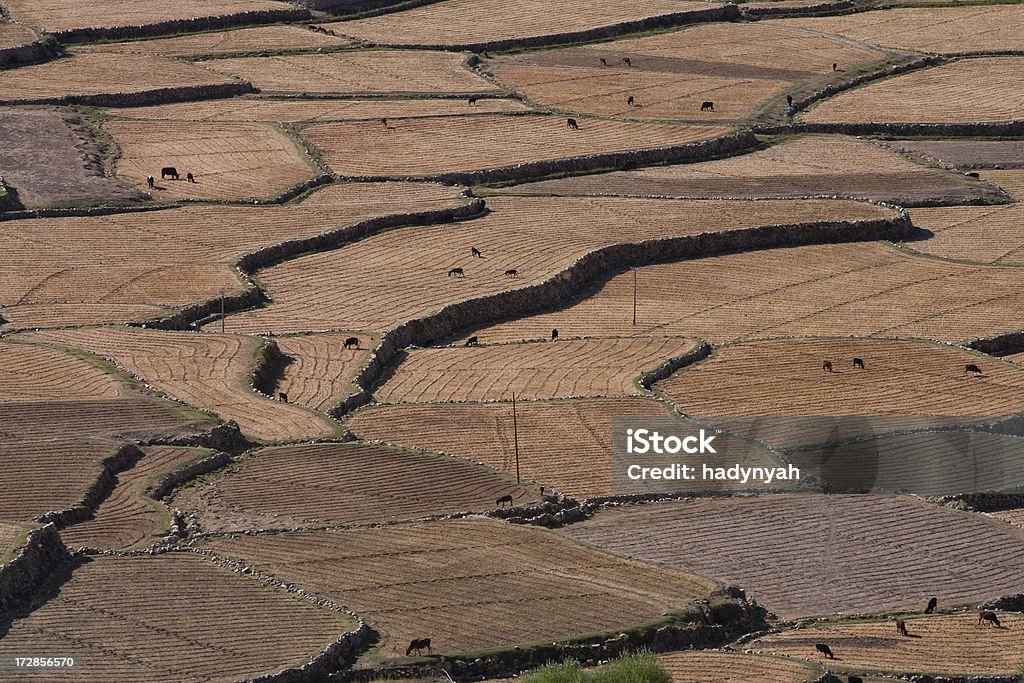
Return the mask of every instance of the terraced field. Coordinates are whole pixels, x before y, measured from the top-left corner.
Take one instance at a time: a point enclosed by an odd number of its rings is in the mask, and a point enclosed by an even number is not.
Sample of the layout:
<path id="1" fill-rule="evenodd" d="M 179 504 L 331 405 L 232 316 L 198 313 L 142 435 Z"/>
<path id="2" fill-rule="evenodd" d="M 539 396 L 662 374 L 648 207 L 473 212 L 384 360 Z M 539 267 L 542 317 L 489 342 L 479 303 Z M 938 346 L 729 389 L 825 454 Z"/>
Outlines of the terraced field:
<path id="1" fill-rule="evenodd" d="M 911 246 L 914 250 L 940 257 L 984 263 L 1017 266 L 1024 264 L 1024 237 L 1018 229 L 1024 217 L 1024 203 L 1010 205 L 977 207 L 973 206 L 924 208 L 911 210 L 911 216 L 915 225 L 935 233 L 934 237 Z"/>
<path id="2" fill-rule="evenodd" d="M 1022 631 L 1024 620 L 1019 614 L 998 613 L 1003 629 L 979 624 L 976 612 L 964 614 L 906 617 L 909 638 L 898 635 L 893 620 L 841 623 L 828 623 L 766 636 L 749 644 L 755 651 L 777 653 L 799 658 L 816 659 L 822 657 L 814 649 L 814 643 L 823 642 L 829 644 L 837 660 L 829 661 L 827 666 L 849 670 L 878 670 L 976 675 L 983 674 L 1011 674 L 1019 671 L 1019 654 L 1024 646 Z"/>
<path id="3" fill-rule="evenodd" d="M 883 60 L 887 55 L 876 48 L 771 22 L 701 24 L 682 30 L 634 39 L 503 56 L 486 63 L 495 76 L 536 102 L 568 111 L 646 119 L 718 121 L 738 120 L 749 115 L 764 101 L 784 94 L 798 85 L 824 85 L 833 77 L 832 64 L 839 63 L 844 70 Z M 715 111 L 701 111 L 703 101 L 713 101 Z M 626 102 L 629 96 L 635 97 L 633 107 Z"/>
<path id="4" fill-rule="evenodd" d="M 301 407 L 272 400 L 251 388 L 250 381 L 257 354 L 263 340 L 254 337 L 208 333 L 171 332 L 126 328 L 84 328 L 39 333 L 37 338 L 83 348 L 107 358 L 175 399 L 236 421 L 244 433 L 257 439 L 276 440 L 292 440 L 329 437 L 335 433 L 335 425 L 326 418 Z"/>
<path id="5" fill-rule="evenodd" d="M 973 139 L 949 139 L 935 140 L 931 139 L 901 140 L 886 143 L 892 147 L 933 160 L 960 168 L 972 169 L 995 168 L 1024 168 L 1024 141 L 1011 139 L 1001 140 Z"/>
<path id="6" fill-rule="evenodd" d="M 63 59 L 0 72 L 0 101 L 31 101 L 110 93 L 135 93 L 175 87 L 231 83 L 234 79 L 188 63 L 154 56 L 136 55 L 76 53 Z"/>
<path id="7" fill-rule="evenodd" d="M 18 549 L 24 545 L 25 538 L 31 527 L 25 525 L 5 523 L 0 523 L 0 564 L 5 563 L 12 559 Z"/>
<path id="8" fill-rule="evenodd" d="M 1024 57 L 992 57 L 961 60 L 873 82 L 825 100 L 809 109 L 800 119 L 812 123 L 836 122 L 843 123 L 885 123 L 908 122 L 925 123 L 992 122 L 1010 121 L 1024 118 L 1024 93 L 1013 87 L 1015 75 L 1024 65 Z"/>
<path id="9" fill-rule="evenodd" d="M 4 22 L 0 22 L 0 49 L 4 48 L 15 47 L 31 43 L 36 41 L 37 37 L 34 31 L 27 27 L 17 24 Z"/>
<path id="10" fill-rule="evenodd" d="M 145 120 L 208 121 L 255 121 L 292 123 L 334 121 L 368 121 L 377 126 L 381 117 L 398 124 L 398 120 L 407 118 L 449 116 L 465 116 L 490 113 L 527 111 L 527 106 L 516 100 L 501 98 L 481 98 L 471 107 L 467 101 L 446 99 L 377 99 L 355 100 L 320 99 L 304 100 L 241 96 L 236 98 L 110 110 L 110 114 L 121 118 Z"/>
<path id="11" fill-rule="evenodd" d="M 838 196 L 913 205 L 925 202 L 958 202 L 997 196 L 995 188 L 968 177 L 913 162 L 872 142 L 841 136 L 804 136 L 786 140 L 768 148 L 744 155 L 700 163 L 654 167 L 595 175 L 568 177 L 525 184 L 498 191 L 519 194 L 665 196 L 672 197 L 793 198 L 812 196 Z"/>
<path id="12" fill-rule="evenodd" d="M 570 541 L 542 528 L 512 526 L 495 520 L 476 519 L 427 524 L 407 524 L 371 529 L 364 528 L 318 533 L 289 533 L 212 539 L 207 546 L 225 555 L 254 561 L 280 579 L 331 598 L 364 615 L 382 635 L 373 658 L 402 655 L 410 639 L 429 632 L 435 653 L 450 653 L 556 639 L 575 634 L 604 631 L 657 618 L 670 609 L 681 608 L 710 593 L 716 584 L 691 574 L 629 561 Z"/>
<path id="13" fill-rule="evenodd" d="M 135 394 L 130 388 L 89 359 L 76 357 L 60 349 L 21 343 L 0 342 L 0 403 L 11 403 L 48 402 L 56 399 L 69 400 L 83 400 L 116 398 Z"/>
<path id="14" fill-rule="evenodd" d="M 693 335 L 713 343 L 778 336 L 829 336 L 842 335 L 929 338 L 956 342 L 1020 329 L 1019 319 L 1010 312 L 1024 305 L 1021 287 L 1024 275 L 1018 268 L 968 265 L 907 256 L 883 244 L 848 244 L 786 248 L 638 268 L 638 325 L 632 326 L 633 274 L 616 275 L 592 295 L 559 311 L 532 316 L 470 332 L 489 344 L 535 338 L 538 330 L 557 328 L 567 336 L 658 334 Z"/>
<path id="15" fill-rule="evenodd" d="M 274 300 L 273 306 L 233 316 L 232 330 L 292 332 L 338 329 L 383 331 L 403 321 L 431 312 L 453 302 L 544 281 L 585 254 L 605 245 L 786 222 L 880 219 L 891 215 L 889 209 L 862 203 L 822 200 L 796 201 L 670 201 L 600 198 L 499 197 L 488 200 L 491 213 L 480 219 L 459 223 L 394 230 L 357 242 L 343 249 L 294 259 L 261 272 L 261 278 Z M 526 338 L 546 336 L 554 325 L 535 327 Z M 445 276 L 454 267 L 464 267 L 465 277 Z M 550 225 L 574 226 L 553 236 Z M 474 246 L 483 252 L 482 258 L 471 258 L 470 248 Z M 508 269 L 517 269 L 518 278 L 504 276 Z M 605 335 L 604 329 L 587 336 Z M 630 335 L 634 330 L 609 334 Z"/>
<path id="16" fill-rule="evenodd" d="M 949 7 L 908 7 L 830 17 L 790 19 L 779 20 L 779 24 L 804 29 L 816 33 L 837 34 L 860 41 L 894 48 L 936 53 L 959 53 L 963 52 L 1024 50 L 1024 36 L 1014 29 L 1024 18 L 1024 8 L 1013 4 Z"/>
<path id="17" fill-rule="evenodd" d="M 673 683 L 705 683 L 712 680 L 721 683 L 742 683 L 755 680 L 770 681 L 781 683 L 806 683 L 815 679 L 822 674 L 821 668 L 808 663 L 781 657 L 765 657 L 715 651 L 685 651 L 659 655 L 659 662 L 671 674 Z"/>
<path id="18" fill-rule="evenodd" d="M 210 560 L 187 553 L 146 557 L 96 557 L 79 568 L 55 597 L 24 618 L 6 622 L 0 653 L 9 657 L 17 653 L 58 650 L 62 653 L 83 653 L 76 674 L 92 680 L 161 681 L 235 680 L 276 671 L 309 660 L 344 632 L 355 628 L 355 621 L 343 613 L 322 608 L 213 564 Z"/>
<path id="19" fill-rule="evenodd" d="M 578 498 L 611 494 L 611 419 L 618 416 L 668 415 L 669 411 L 663 403 L 641 398 L 520 401 L 516 413 L 521 474 L 526 479 Z M 471 459 L 514 475 L 516 471 L 515 440 L 511 403 L 458 403 L 439 405 L 422 404 L 386 406 L 363 409 L 348 419 L 345 424 L 361 439 L 438 452 Z"/>
<path id="20" fill-rule="evenodd" d="M 233 531 L 267 528 L 293 528 L 306 526 L 388 522 L 463 512 L 481 512 L 495 508 L 497 498 L 512 494 L 515 505 L 529 505 L 540 501 L 537 488 L 517 485 L 514 480 L 481 466 L 451 458 L 363 444 L 306 444 L 264 449 L 251 454 L 221 477 L 182 491 L 174 498 L 174 506 L 195 512 L 204 531 Z"/>
<path id="21" fill-rule="evenodd" d="M 347 332 L 314 334 L 276 338 L 279 348 L 290 360 L 284 368 L 277 390 L 287 394 L 290 402 L 299 404 L 324 412 L 335 406 L 350 394 L 353 388 L 352 380 L 360 368 L 366 363 L 375 341 L 367 336 L 353 335 L 360 338 L 360 349 L 344 349 L 344 342 L 354 334 Z"/>
<path id="22" fill-rule="evenodd" d="M 522 0 L 513 6 L 499 0 L 450 0 L 445 2 L 366 19 L 325 24 L 325 28 L 366 41 L 388 45 L 442 44 L 457 45 L 574 32 L 649 17 L 709 7 L 705 2 L 685 2 L 674 0 L 646 0 L 629 6 L 610 0 L 598 0 L 572 11 L 551 11 L 550 5 L 540 0 Z"/>
<path id="23" fill-rule="evenodd" d="M 161 476 L 182 466 L 210 455 L 213 451 L 197 448 L 155 446 L 145 448 L 145 456 L 130 468 L 118 474 L 116 484 L 110 495 L 100 505 L 91 519 L 66 528 L 61 531 L 62 540 L 70 549 L 85 546 L 105 549 L 123 549 L 146 548 L 170 532 L 170 517 L 165 506 L 146 495 L 147 490 Z"/>
<path id="24" fill-rule="evenodd" d="M 319 48 L 337 48 L 351 45 L 350 40 L 292 25 L 272 25 L 234 30 L 179 35 L 175 37 L 114 43 L 103 43 L 77 48 L 81 52 L 110 52 L 134 54 L 149 54 L 172 57 L 259 52 L 285 50 L 311 50 Z"/>
<path id="25" fill-rule="evenodd" d="M 143 220 L 131 213 L 97 217 L 52 218 L 0 223 L 0 238 L 5 242 L 4 267 L 0 272 L 0 304 L 4 317 L 15 327 L 45 327 L 145 319 L 163 314 L 167 308 L 212 298 L 222 289 L 232 293 L 241 287 L 230 265 L 244 253 L 288 239 L 311 236 L 377 215 L 411 211 L 425 211 L 457 206 L 466 201 L 456 196 L 459 190 L 435 185 L 391 183 L 381 184 L 334 185 L 315 192 L 300 203 L 283 206 L 247 207 L 199 206 L 148 213 Z"/>
<path id="26" fill-rule="evenodd" d="M 296 143 L 274 125 L 255 123 L 113 121 L 104 126 L 121 150 L 116 173 L 123 181 L 142 190 L 147 187 L 147 175 L 159 180 L 151 194 L 159 199 L 238 199 L 273 196 L 315 175 L 316 168 Z M 160 169 L 166 166 L 176 167 L 181 175 L 179 180 L 161 178 Z M 186 182 L 186 173 L 194 173 L 196 183 Z"/>
<path id="27" fill-rule="evenodd" d="M 1024 170 L 1017 169 L 1013 170 L 990 170 L 984 171 L 981 175 L 984 180 L 999 186 L 1013 198 L 1016 202 L 1024 202 Z"/>
<path id="28" fill-rule="evenodd" d="M 463 55 L 443 52 L 370 50 L 325 54 L 235 58 L 198 62 L 209 70 L 249 80 L 264 93 L 355 94 L 409 94 L 434 95 L 440 92 L 469 93 L 499 92 L 497 88 L 465 67 Z"/>
<path id="29" fill-rule="evenodd" d="M 613 339 L 560 340 L 555 343 L 539 343 L 415 350 L 400 364 L 392 377 L 375 393 L 377 400 L 390 403 L 453 401 L 481 401 L 508 400 L 513 392 L 522 400 L 582 397 L 636 396 L 644 394 L 635 381 L 642 372 L 651 370 L 669 359 L 683 355 L 695 347 L 694 341 L 683 338 L 629 338 Z"/>
<path id="30" fill-rule="evenodd" d="M 715 137 L 730 132 L 721 126 L 690 126 L 667 124 L 632 124 L 610 120 L 588 119 L 579 121 L 579 130 L 568 130 L 564 117 L 541 115 L 512 116 L 495 114 L 470 117 L 417 118 L 390 123 L 386 129 L 377 122 L 344 122 L 316 124 L 303 130 L 303 136 L 322 151 L 330 168 L 341 175 L 416 176 L 508 166 L 520 163 L 618 151 L 666 147 Z"/>
<path id="31" fill-rule="evenodd" d="M 899 609 L 921 610 L 931 595 L 939 595 L 944 607 L 974 603 L 1022 590 L 1024 575 L 1016 559 L 1024 546 L 1024 531 L 979 515 L 941 508 L 910 497 L 856 495 L 848 496 L 780 495 L 740 499 L 703 499 L 621 508 L 602 512 L 593 519 L 566 528 L 567 535 L 642 560 L 658 562 L 744 586 L 748 594 L 784 618 L 837 613 L 865 613 Z M 813 642 L 797 631 L 790 637 L 801 638 L 803 657 L 814 658 Z M 853 663 L 834 640 L 832 645 L 844 664 Z M 913 639 L 906 643 L 922 645 L 929 641 Z M 893 624 L 885 628 L 896 636 Z"/>

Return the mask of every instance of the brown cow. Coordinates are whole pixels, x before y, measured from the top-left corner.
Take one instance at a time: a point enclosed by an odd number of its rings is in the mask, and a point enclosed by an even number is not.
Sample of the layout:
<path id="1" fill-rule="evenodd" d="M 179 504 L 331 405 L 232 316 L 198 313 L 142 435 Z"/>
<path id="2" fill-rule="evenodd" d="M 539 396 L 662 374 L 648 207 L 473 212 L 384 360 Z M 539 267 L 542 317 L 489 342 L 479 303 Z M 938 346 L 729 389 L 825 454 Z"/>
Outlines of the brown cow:
<path id="1" fill-rule="evenodd" d="M 979 617 L 978 624 L 987 623 L 999 628 L 1003 628 L 995 612 L 986 610 L 979 611 Z"/>
<path id="2" fill-rule="evenodd" d="M 431 647 L 431 639 L 427 638 L 422 639 L 413 639 L 410 643 L 405 653 L 407 657 L 414 651 L 420 654 L 424 648 L 428 650 L 428 654 L 432 654 Z"/>

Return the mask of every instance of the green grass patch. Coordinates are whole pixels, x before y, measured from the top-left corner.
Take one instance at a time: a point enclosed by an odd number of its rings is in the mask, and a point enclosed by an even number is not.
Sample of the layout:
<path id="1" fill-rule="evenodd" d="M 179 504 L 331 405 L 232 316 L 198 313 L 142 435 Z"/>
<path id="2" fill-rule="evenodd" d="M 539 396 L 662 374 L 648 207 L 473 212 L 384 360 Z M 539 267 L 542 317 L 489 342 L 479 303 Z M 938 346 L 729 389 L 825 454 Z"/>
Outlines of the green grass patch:
<path id="1" fill-rule="evenodd" d="M 578 661 L 571 660 L 558 664 L 550 664 L 521 676 L 522 683 L 671 683 L 671 675 L 659 662 L 656 656 L 648 651 L 627 655 L 611 663 L 593 670 L 584 669 Z"/>

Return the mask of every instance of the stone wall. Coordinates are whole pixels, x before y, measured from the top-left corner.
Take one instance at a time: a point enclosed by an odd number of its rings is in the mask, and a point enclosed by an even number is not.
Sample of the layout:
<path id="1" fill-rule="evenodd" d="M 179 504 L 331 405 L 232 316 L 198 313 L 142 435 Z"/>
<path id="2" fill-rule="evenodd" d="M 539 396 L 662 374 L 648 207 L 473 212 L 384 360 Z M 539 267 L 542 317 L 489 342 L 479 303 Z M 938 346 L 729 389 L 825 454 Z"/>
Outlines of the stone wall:
<path id="1" fill-rule="evenodd" d="M 206 432 L 174 437 L 162 437 L 139 442 L 139 446 L 155 446 L 153 445 L 191 447 L 238 452 L 252 445 L 247 441 L 235 420 L 230 420 L 212 428 Z"/>
<path id="2" fill-rule="evenodd" d="M 853 136 L 882 134 L 903 137 L 1017 137 L 1024 136 L 1024 120 L 1003 122 L 948 123 L 796 123 L 784 130 L 793 133 L 818 133 L 837 134 Z"/>
<path id="3" fill-rule="evenodd" d="M 983 338 L 976 339 L 966 344 L 967 347 L 991 355 L 1005 355 L 1024 351 L 1024 331 L 1017 331 L 1004 334 Z"/>
<path id="4" fill-rule="evenodd" d="M 669 377 L 681 368 L 691 365 L 710 356 L 712 349 L 708 342 L 702 341 L 695 348 L 679 356 L 667 360 L 654 369 L 641 375 L 637 383 L 643 388 L 650 391 L 654 384 Z"/>
<path id="5" fill-rule="evenodd" d="M 283 22 L 302 21 L 312 19 L 312 14 L 306 9 L 289 9 L 248 11 L 232 14 L 171 20 L 146 24 L 98 28 L 78 28 L 56 32 L 52 34 L 58 41 L 64 44 L 101 41 L 113 41 L 147 37 L 168 36 L 180 33 L 218 30 Z"/>
<path id="6" fill-rule="evenodd" d="M 135 107 L 210 99 L 224 99 L 258 91 L 248 80 L 227 83 L 167 87 L 135 92 L 90 94 L 84 95 L 66 95 L 58 97 L 40 98 L 17 98 L 0 101 L 1 105 L 39 105 L 72 106 L 79 105 L 103 107 Z"/>
<path id="7" fill-rule="evenodd" d="M 61 539 L 55 524 L 48 524 L 41 528 L 30 531 L 23 547 L 18 550 L 14 558 L 0 567 L 0 611 L 5 611 L 27 600 L 33 592 L 56 567 L 69 560 L 71 556 Z"/>
<path id="8" fill-rule="evenodd" d="M 100 464 L 101 472 L 88 488 L 80 501 L 67 509 L 47 512 L 34 518 L 37 522 L 48 524 L 52 523 L 61 528 L 90 518 L 103 500 L 110 494 L 116 484 L 117 474 L 133 466 L 144 454 L 135 444 L 124 444 L 113 454 L 103 459 Z"/>
<path id="9" fill-rule="evenodd" d="M 155 500 L 162 500 L 175 489 L 183 484 L 203 475 L 221 468 L 231 462 L 233 457 L 229 452 L 219 451 L 209 456 L 178 468 L 164 475 L 146 490 L 146 495 Z"/>
<path id="10" fill-rule="evenodd" d="M 0 69 L 4 69 L 43 62 L 55 56 L 56 52 L 55 43 L 51 45 L 47 42 L 32 42 L 27 44 L 0 49 Z"/>
<path id="11" fill-rule="evenodd" d="M 284 367 L 291 359 L 281 351 L 276 341 L 271 339 L 265 339 L 258 355 L 252 373 L 250 384 L 254 390 L 266 396 L 273 398 L 276 392 L 276 388 L 282 376 Z"/>
<path id="12" fill-rule="evenodd" d="M 45 217 L 66 217 L 101 216 L 125 213 L 156 211 L 171 209 L 176 207 L 172 205 L 146 206 L 104 206 L 84 208 L 60 208 L 4 211 L 0 204 L 0 221 L 30 219 Z M 13 189 L 8 186 L 8 190 Z"/>
<path id="13" fill-rule="evenodd" d="M 789 16 L 839 14 L 849 13 L 857 9 L 857 5 L 850 0 L 839 0 L 830 2 L 827 1 L 812 5 L 794 6 L 781 3 L 777 7 L 771 4 L 749 7 L 740 6 L 741 13 L 744 17 L 759 19 L 768 17 Z"/>
<path id="14" fill-rule="evenodd" d="M 348 15 L 357 14 L 362 17 L 373 16 L 405 10 L 436 3 L 442 0 L 288 0 L 294 4 L 311 10 L 326 11 Z"/>

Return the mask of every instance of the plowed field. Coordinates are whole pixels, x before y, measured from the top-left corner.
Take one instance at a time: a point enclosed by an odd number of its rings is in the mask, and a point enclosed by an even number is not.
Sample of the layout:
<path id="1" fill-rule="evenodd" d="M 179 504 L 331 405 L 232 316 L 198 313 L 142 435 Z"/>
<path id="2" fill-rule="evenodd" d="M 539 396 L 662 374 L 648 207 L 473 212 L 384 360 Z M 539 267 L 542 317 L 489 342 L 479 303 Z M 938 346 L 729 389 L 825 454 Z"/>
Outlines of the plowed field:
<path id="1" fill-rule="evenodd" d="M 278 387 L 279 391 L 286 393 L 290 402 L 297 403 L 325 412 L 346 398 L 353 390 L 352 379 L 361 367 L 366 363 L 375 342 L 370 336 L 346 333 L 328 333 L 276 338 L 280 350 L 291 359 L 285 367 Z M 351 335 L 360 338 L 360 349 L 345 349 L 343 344 Z"/>
<path id="2" fill-rule="evenodd" d="M 79 51 L 100 52 L 113 52 L 135 54 L 151 54 L 174 57 L 268 51 L 341 47 L 351 43 L 346 39 L 313 31 L 300 26 L 272 25 L 226 31 L 199 33 L 159 39 L 100 44 L 78 48 Z"/>

